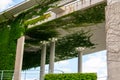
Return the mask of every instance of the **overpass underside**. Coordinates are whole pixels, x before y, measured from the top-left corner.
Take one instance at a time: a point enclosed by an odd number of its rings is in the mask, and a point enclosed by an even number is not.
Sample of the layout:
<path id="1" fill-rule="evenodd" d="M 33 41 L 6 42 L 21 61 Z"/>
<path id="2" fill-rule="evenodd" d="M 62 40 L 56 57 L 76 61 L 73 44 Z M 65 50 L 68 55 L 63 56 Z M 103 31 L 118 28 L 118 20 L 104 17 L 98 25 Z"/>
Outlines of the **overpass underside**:
<path id="1" fill-rule="evenodd" d="M 78 56 L 75 50 L 75 48 L 80 46 L 85 47 L 87 47 L 83 53 L 85 54 L 89 54 L 95 52 L 103 50 L 106 50 L 106 45 L 105 38 L 106 40 L 105 25 L 105 13 L 104 8 L 106 4 L 107 3 L 101 2 L 100 1 L 99 5 L 93 5 L 92 7 L 88 7 L 88 9 L 85 9 L 73 12 L 73 11 L 69 13 L 69 14 L 65 12 L 65 15 L 61 16 L 64 13 L 58 14 L 57 15 L 57 10 L 59 13 L 61 9 L 54 9 L 51 11 L 56 11 L 57 17 L 52 16 L 52 18 L 48 19 L 48 23 L 46 19 L 45 22 L 46 23 L 40 24 L 38 23 L 33 26 L 34 25 L 30 25 L 27 27 L 29 27 L 26 33 L 25 47 L 24 52 L 23 69 L 25 69 L 26 64 L 28 69 L 29 68 L 33 66 L 35 67 L 39 66 L 40 55 L 41 51 L 40 53 L 41 48 L 39 42 L 45 40 L 49 42 L 49 38 L 56 37 L 58 38 L 58 41 L 56 41 L 56 46 L 55 61 L 70 59 Z M 80 32 L 82 32 L 78 37 L 79 39 L 76 41 L 74 40 L 69 43 L 63 39 L 70 37 L 71 35 L 71 39 Z M 80 37 L 82 41 L 82 33 L 85 33 L 85 35 L 90 37 L 90 38 L 87 43 L 90 41 L 90 44 L 83 44 L 85 43 L 81 41 L 80 42 Z M 49 63 L 50 45 L 48 43 L 47 48 L 48 46 L 47 52 L 47 56 L 46 63 Z M 61 45 L 58 43 L 63 42 Z M 31 59 L 31 61 L 28 60 Z M 60 46 L 65 46 L 63 47 Z M 70 7 L 69 9 L 71 9 Z M 97 12 L 99 13 L 96 13 Z M 48 36 L 49 35 L 51 36 Z M 87 45 L 89 46 L 86 46 Z"/>

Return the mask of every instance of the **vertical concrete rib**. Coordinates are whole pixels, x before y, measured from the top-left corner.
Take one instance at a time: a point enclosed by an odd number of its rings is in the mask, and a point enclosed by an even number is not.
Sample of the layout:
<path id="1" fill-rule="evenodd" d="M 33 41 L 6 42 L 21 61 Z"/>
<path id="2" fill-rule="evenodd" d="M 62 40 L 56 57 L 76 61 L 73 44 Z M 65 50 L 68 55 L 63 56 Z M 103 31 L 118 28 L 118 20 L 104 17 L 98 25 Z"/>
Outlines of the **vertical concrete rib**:
<path id="1" fill-rule="evenodd" d="M 50 45 L 50 56 L 49 69 L 49 73 L 53 73 L 54 71 L 54 65 L 55 53 L 55 42 L 51 42 Z"/>
<path id="2" fill-rule="evenodd" d="M 46 42 L 43 42 L 42 45 L 41 55 L 41 59 L 40 72 L 40 80 L 44 80 L 45 71 L 45 67 L 46 57 Z"/>
<path id="3" fill-rule="evenodd" d="M 25 36 L 21 36 L 17 41 L 17 45 L 16 56 L 15 63 L 14 76 L 14 80 L 21 80 L 21 76 L 22 64 L 23 58 L 24 46 Z"/>
<path id="4" fill-rule="evenodd" d="M 50 56 L 49 69 L 49 73 L 53 73 L 54 71 L 54 65 L 55 53 L 55 43 L 57 40 L 57 38 L 53 38 L 49 39 L 50 41 Z"/>
<path id="5" fill-rule="evenodd" d="M 80 50 L 78 53 L 78 73 L 82 72 L 82 52 Z"/>
<path id="6" fill-rule="evenodd" d="M 76 51 L 78 52 L 78 73 L 82 72 L 82 51 L 86 48 L 82 47 L 76 47 Z"/>

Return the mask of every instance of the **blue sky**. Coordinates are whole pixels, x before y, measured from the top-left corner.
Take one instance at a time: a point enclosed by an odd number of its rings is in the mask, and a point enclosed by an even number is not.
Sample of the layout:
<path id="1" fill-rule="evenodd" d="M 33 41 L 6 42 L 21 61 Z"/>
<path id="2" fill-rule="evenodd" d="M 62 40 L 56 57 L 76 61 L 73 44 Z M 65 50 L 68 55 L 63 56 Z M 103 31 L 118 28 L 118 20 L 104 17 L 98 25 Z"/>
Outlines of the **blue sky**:
<path id="1" fill-rule="evenodd" d="M 1 12 L 7 9 L 8 8 L 9 8 L 23 1 L 26 1 L 24 0 L 0 0 L 0 12 Z"/>
<path id="2" fill-rule="evenodd" d="M 99 52 L 87 55 L 84 55 L 83 58 L 83 72 L 96 72 L 98 76 L 98 80 L 106 80 L 107 73 L 106 58 L 106 51 L 101 51 Z M 67 73 L 71 72 L 69 73 L 77 72 L 77 58 L 73 58 L 73 59 L 66 60 L 58 62 L 55 63 L 55 68 L 56 72 L 58 72 L 62 71 L 66 73 Z M 0 0 L 0 12 L 1 12 L 10 7 L 12 7 L 12 6 L 17 4 L 25 0 Z M 39 75 L 39 74 L 36 75 L 35 73 L 39 73 L 39 71 L 40 67 L 36 67 L 38 68 L 33 68 L 27 71 L 26 74 L 27 72 L 26 79 L 28 75 L 29 77 L 30 78 L 26 80 L 34 80 L 32 79 L 33 77 L 31 76 L 36 76 L 38 79 Z M 46 65 L 46 71 L 48 71 L 48 65 Z M 25 78 L 24 76 L 26 75 L 23 75 L 24 79 Z M 24 71 L 23 74 L 25 74 Z M 56 71 L 59 70 L 61 71 Z M 30 71 L 31 70 L 33 71 Z M 29 74 L 30 73 L 32 74 Z"/>

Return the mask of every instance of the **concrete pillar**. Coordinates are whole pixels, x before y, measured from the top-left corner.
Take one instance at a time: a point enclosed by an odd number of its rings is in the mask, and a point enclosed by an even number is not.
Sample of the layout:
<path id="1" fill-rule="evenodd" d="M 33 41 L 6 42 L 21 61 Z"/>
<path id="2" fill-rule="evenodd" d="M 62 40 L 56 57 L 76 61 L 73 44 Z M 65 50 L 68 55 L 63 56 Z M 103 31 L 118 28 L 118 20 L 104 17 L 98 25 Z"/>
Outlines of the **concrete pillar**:
<path id="1" fill-rule="evenodd" d="M 50 56 L 49 69 L 49 73 L 53 73 L 54 71 L 54 65 L 55 53 L 55 42 L 58 40 L 55 38 L 51 38 L 50 41 Z"/>
<path id="2" fill-rule="evenodd" d="M 106 34 L 107 32 L 106 37 L 106 41 L 107 55 L 107 59 L 108 75 L 108 79 L 106 80 L 120 80 L 120 0 L 107 0 L 107 4 L 108 4 L 106 8 Z"/>
<path id="3" fill-rule="evenodd" d="M 14 80 L 21 80 L 21 76 L 22 64 L 23 57 L 24 45 L 25 38 L 26 37 L 22 36 L 17 40 L 17 44 L 16 55 L 15 63 L 14 76 Z"/>
<path id="4" fill-rule="evenodd" d="M 78 53 L 78 71 L 79 73 L 82 72 L 82 52 L 80 50 Z"/>
<path id="5" fill-rule="evenodd" d="M 42 41 L 42 46 L 41 55 L 41 59 L 40 72 L 40 80 L 44 80 L 45 71 L 45 67 L 46 57 L 46 41 Z"/>
<path id="6" fill-rule="evenodd" d="M 77 47 L 76 50 L 78 53 L 78 73 L 82 72 L 82 52 L 84 49 L 84 47 Z"/>

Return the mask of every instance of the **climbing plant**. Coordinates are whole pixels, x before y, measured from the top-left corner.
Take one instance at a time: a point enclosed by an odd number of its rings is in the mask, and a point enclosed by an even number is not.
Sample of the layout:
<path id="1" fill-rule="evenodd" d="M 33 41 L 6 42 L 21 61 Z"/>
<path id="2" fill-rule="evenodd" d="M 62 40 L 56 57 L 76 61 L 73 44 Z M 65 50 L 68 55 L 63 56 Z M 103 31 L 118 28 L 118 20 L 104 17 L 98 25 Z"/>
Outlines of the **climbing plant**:
<path id="1" fill-rule="evenodd" d="M 33 38 L 30 40 L 26 40 L 26 44 L 35 44 L 42 40 L 48 40 L 48 38 L 55 37 L 59 36 L 59 34 L 56 30 L 56 28 L 62 28 L 66 29 L 69 27 L 75 27 L 86 24 L 91 23 L 98 23 L 104 21 L 104 6 L 107 4 L 103 3 L 101 4 L 89 9 L 82 11 L 78 11 L 74 13 L 68 14 L 70 15 L 64 16 L 62 17 L 46 23 L 41 24 L 43 25 L 34 26 L 33 28 L 29 29 L 26 27 L 30 24 L 34 24 L 39 21 L 43 20 L 51 15 L 47 15 L 47 17 L 43 14 L 51 7 L 55 7 L 50 5 L 48 5 L 57 1 L 61 1 L 59 0 L 41 0 L 39 3 L 39 5 L 37 5 L 27 10 L 22 12 L 16 17 L 10 20 L 0 23 L 0 60 L 0 70 L 7 69 L 12 69 L 14 68 L 15 54 L 17 40 L 20 36 L 25 35 L 31 37 L 29 38 Z M 79 35 L 75 35 L 78 33 L 71 35 L 75 37 L 70 37 L 72 36 L 67 37 L 67 36 L 62 38 L 63 39 L 58 40 L 57 47 L 60 48 L 61 46 L 61 49 L 63 45 L 68 45 L 71 40 L 71 38 L 74 38 L 74 41 L 78 40 L 77 36 L 78 37 L 82 38 L 86 36 L 80 37 Z M 39 62 L 35 63 L 33 61 L 35 60 L 33 60 L 31 65 L 30 66 L 27 64 L 29 60 L 27 54 L 25 54 L 26 60 L 24 57 L 24 61 L 26 61 L 25 66 L 24 64 L 24 69 L 38 66 Z M 81 43 L 82 44 L 77 43 L 82 46 L 88 46 L 88 47 L 93 46 L 93 43 L 85 43 L 84 45 Z M 72 55 L 67 53 L 69 53 L 68 51 L 69 49 L 71 52 L 73 48 L 71 45 L 70 48 L 68 46 L 68 50 L 67 49 L 64 54 L 68 55 Z M 64 49 L 58 50 L 58 55 L 60 55 L 64 52 L 61 51 Z M 33 59 L 39 59 L 36 54 Z M 30 58 L 34 55 L 31 54 L 30 56 L 29 54 L 29 58 Z M 29 19 L 33 18 L 36 17 L 39 17 L 31 20 Z M 78 45 L 74 44 L 72 45 L 77 47 Z M 61 41 L 64 41 L 64 43 L 59 42 Z M 88 41 L 90 39 L 86 37 Z M 79 34 L 85 34 L 83 33 L 85 32 L 81 33 Z M 89 37 L 91 35 L 87 36 Z M 61 57 L 63 56 L 59 57 L 62 59 Z M 35 52 L 38 53 L 40 52 Z M 64 57 L 63 59 L 65 59 Z M 65 41 L 66 40 L 68 41 Z"/>
<path id="2" fill-rule="evenodd" d="M 42 18 L 41 18 L 37 20 L 41 20 L 43 19 L 47 17 L 45 17 L 43 18 L 42 16 L 50 7 L 54 7 L 49 5 L 50 4 L 51 4 L 57 1 L 60 1 L 58 0 L 41 0 L 39 5 L 36 5 L 29 9 L 20 13 L 19 15 L 18 13 L 18 16 L 10 20 L 5 21 L 0 23 L 0 57 L 1 55 L 0 60 L 0 70 L 13 70 L 14 68 L 15 55 L 16 51 L 16 46 L 17 40 L 20 36 L 24 35 L 24 34 L 26 30 L 28 24 L 29 26 L 28 22 L 27 24 L 24 24 L 27 20 L 37 16 L 41 16 Z"/>
<path id="3" fill-rule="evenodd" d="M 56 46 L 56 51 L 57 55 L 55 56 L 59 55 L 60 58 L 58 59 L 64 59 L 68 57 L 69 58 L 71 58 L 77 56 L 76 53 L 75 48 L 78 47 L 82 47 L 91 48 L 91 49 L 95 47 L 95 44 L 91 42 L 90 37 L 91 39 L 92 34 L 88 31 L 84 32 L 86 31 L 81 30 L 78 32 L 76 32 L 72 34 L 68 35 L 64 37 L 63 37 L 57 41 Z"/>

